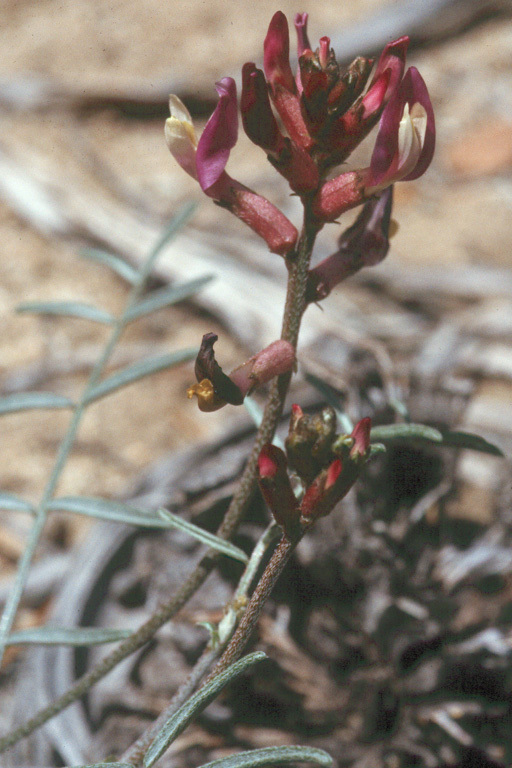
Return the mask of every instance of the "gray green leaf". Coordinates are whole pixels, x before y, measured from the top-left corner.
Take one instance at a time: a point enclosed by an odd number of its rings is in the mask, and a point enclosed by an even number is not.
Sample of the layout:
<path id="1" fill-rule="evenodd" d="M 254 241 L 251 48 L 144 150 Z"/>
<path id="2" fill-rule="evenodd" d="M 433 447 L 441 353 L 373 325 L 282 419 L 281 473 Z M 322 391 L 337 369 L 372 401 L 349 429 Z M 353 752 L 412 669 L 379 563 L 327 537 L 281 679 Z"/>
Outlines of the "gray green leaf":
<path id="1" fill-rule="evenodd" d="M 451 447 L 464 448 L 486 453 L 497 456 L 503 457 L 504 455 L 501 449 L 481 436 L 463 431 L 448 431 L 443 433 L 443 445 Z"/>
<path id="2" fill-rule="evenodd" d="M 197 353 L 197 349 L 187 349 L 157 357 L 145 359 L 125 368 L 102 381 L 91 390 L 86 399 L 86 403 L 90 403 L 103 397 L 123 387 L 133 383 L 140 379 L 153 374 L 170 368 L 181 363 L 188 361 L 196 357 Z"/>
<path id="3" fill-rule="evenodd" d="M 264 766 L 272 766 L 291 763 L 311 763 L 328 768 L 334 764 L 331 756 L 323 750 L 315 748 L 302 746 L 278 746 L 247 751 L 221 758 L 203 765 L 199 768 L 260 768 Z"/>
<path id="4" fill-rule="evenodd" d="M 24 392 L 10 395 L 0 398 L 0 415 L 12 413 L 24 410 L 35 409 L 51 409 L 74 408 L 74 403 L 69 398 L 49 392 Z"/>
<path id="5" fill-rule="evenodd" d="M 162 508 L 158 512 L 169 525 L 186 533 L 211 548 L 217 551 L 243 563 L 248 563 L 248 557 L 245 552 L 228 541 L 217 536 L 189 522 L 167 510 Z"/>
<path id="6" fill-rule="evenodd" d="M 34 513 L 35 511 L 34 507 L 28 502 L 11 493 L 4 492 L 0 492 L 0 509 L 11 511 L 18 511 Z"/>
<path id="7" fill-rule="evenodd" d="M 133 285 L 137 283 L 139 275 L 138 271 L 123 259 L 116 255 L 99 249 L 88 248 L 80 251 L 81 256 L 102 265 L 106 266 L 116 273 L 130 284 Z"/>
<path id="8" fill-rule="evenodd" d="M 122 319 L 126 322 L 130 322 L 160 309 L 168 307 L 185 300 L 193 296 L 205 285 L 213 279 L 213 275 L 206 275 L 195 280 L 190 281 L 180 285 L 167 287 L 154 291 L 146 298 L 140 301 L 128 310 Z"/>
<path id="9" fill-rule="evenodd" d="M 166 529 L 172 526 L 158 514 L 120 502 L 100 498 L 92 497 L 69 496 L 53 499 L 48 503 L 47 509 L 55 511 L 66 511 L 84 515 L 111 522 L 119 522 L 141 527 L 158 528 Z"/>
<path id="10" fill-rule="evenodd" d="M 131 630 L 92 628 L 73 628 L 39 627 L 13 632 L 8 637 L 5 645 L 20 645 L 24 644 L 80 646 L 88 646 L 116 642 L 126 638 L 132 634 Z"/>
<path id="11" fill-rule="evenodd" d="M 74 301 L 38 301 L 34 302 L 28 302 L 21 304 L 17 307 L 17 312 L 24 313 L 34 313 L 57 316 L 64 316 L 90 320 L 96 322 L 110 325 L 115 322 L 115 318 L 109 313 L 92 305 L 86 303 Z"/>
<path id="12" fill-rule="evenodd" d="M 411 423 L 405 424 L 394 424 L 375 427 L 371 429 L 371 440 L 384 443 L 399 440 L 410 440 L 414 439 L 423 440 L 428 442 L 443 443 L 443 436 L 439 430 L 423 424 Z"/>
<path id="13" fill-rule="evenodd" d="M 151 768 L 167 749 L 170 745 L 185 729 L 189 724 L 220 692 L 226 685 L 256 663 L 267 657 L 263 652 L 255 652 L 244 657 L 230 666 L 226 670 L 215 677 L 190 697 L 186 703 L 169 718 L 153 741 L 146 753 L 144 759 L 145 768 Z"/>
<path id="14" fill-rule="evenodd" d="M 127 763 L 123 762 L 102 762 L 98 763 L 74 767 L 77 768 L 134 768 L 132 764 Z"/>

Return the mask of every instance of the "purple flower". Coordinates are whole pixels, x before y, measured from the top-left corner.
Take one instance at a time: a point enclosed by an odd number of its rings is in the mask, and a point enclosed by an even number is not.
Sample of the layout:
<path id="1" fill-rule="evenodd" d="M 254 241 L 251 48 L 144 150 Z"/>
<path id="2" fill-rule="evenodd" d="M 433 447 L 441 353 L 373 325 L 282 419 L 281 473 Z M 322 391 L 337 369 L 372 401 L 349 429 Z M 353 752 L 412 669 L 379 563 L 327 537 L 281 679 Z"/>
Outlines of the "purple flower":
<path id="1" fill-rule="evenodd" d="M 231 150 L 235 145 L 238 137 L 238 119 L 236 85 L 234 80 L 228 76 L 216 83 L 216 89 L 220 97 L 217 106 L 205 127 L 197 146 L 196 162 L 199 184 L 207 195 L 221 177 L 228 161 Z"/>
<path id="2" fill-rule="evenodd" d="M 426 85 L 416 68 L 411 67 L 390 99 L 383 112 L 366 182 L 367 193 L 372 194 L 400 180 L 407 181 L 416 179 L 426 171 L 433 157 L 435 145 L 435 124 L 434 113 Z"/>
<path id="3" fill-rule="evenodd" d="M 204 192 L 234 214 L 265 240 L 270 250 L 281 255 L 287 255 L 293 248 L 298 236 L 297 230 L 284 214 L 265 198 L 257 194 L 229 176 L 225 170 L 231 150 L 236 143 L 238 135 L 238 119 L 236 85 L 233 79 L 226 77 L 219 81 L 216 86 L 220 99 L 198 142 L 190 114 L 177 96 L 170 96 L 171 117 L 166 120 L 165 134 L 168 147 L 178 163 L 189 175 L 198 180 Z"/>

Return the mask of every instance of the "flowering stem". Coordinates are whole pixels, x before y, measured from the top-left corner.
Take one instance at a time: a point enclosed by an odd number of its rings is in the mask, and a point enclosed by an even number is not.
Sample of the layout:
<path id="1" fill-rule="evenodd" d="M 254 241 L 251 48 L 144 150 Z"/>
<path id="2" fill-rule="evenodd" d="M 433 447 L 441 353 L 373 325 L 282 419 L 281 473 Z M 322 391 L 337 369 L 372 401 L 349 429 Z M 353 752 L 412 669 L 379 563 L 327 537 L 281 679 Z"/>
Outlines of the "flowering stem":
<path id="1" fill-rule="evenodd" d="M 209 550 L 180 588 L 167 603 L 160 606 L 150 618 L 67 691 L 23 724 L 0 739 L 0 753 L 12 746 L 44 724 L 87 693 L 93 685 L 104 677 L 119 663 L 147 643 L 165 623 L 169 621 L 201 586 L 217 562 L 217 556 Z M 263 444 L 271 441 L 282 412 L 291 377 L 289 372 L 276 378 L 272 383 L 262 421 L 255 439 L 254 445 L 227 512 L 217 534 L 225 539 L 230 538 L 237 528 L 249 504 L 255 490 L 257 481 L 257 460 Z M 281 338 L 291 343 L 296 348 L 302 316 L 306 307 L 307 275 L 317 229 L 312 223 L 306 202 L 303 228 L 293 258 L 287 259 L 289 275 Z"/>
<path id="2" fill-rule="evenodd" d="M 247 595 L 262 559 L 269 547 L 276 539 L 280 530 L 276 523 L 272 522 L 263 533 L 253 549 L 248 563 L 227 609 L 217 628 L 216 638 L 212 638 L 193 668 L 190 673 L 188 678 L 178 690 L 167 707 L 150 726 L 119 758 L 121 762 L 128 762 L 135 768 L 141 765 L 145 752 L 163 725 L 192 694 L 199 684 L 201 680 L 225 649 L 236 624 L 241 604 L 247 601 Z"/>
<path id="3" fill-rule="evenodd" d="M 301 537 L 291 540 L 283 536 L 275 550 L 254 592 L 235 633 L 218 663 L 205 681 L 205 685 L 214 677 L 223 672 L 226 668 L 239 659 L 250 637 L 263 608 L 273 588 Z"/>

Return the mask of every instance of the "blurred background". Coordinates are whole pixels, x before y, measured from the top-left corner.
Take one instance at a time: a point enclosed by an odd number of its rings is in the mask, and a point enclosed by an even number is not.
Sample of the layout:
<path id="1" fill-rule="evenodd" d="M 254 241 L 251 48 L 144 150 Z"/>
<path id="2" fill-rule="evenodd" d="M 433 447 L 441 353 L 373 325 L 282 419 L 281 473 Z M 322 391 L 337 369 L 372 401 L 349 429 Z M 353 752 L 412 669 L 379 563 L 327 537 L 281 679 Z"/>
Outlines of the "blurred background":
<path id="1" fill-rule="evenodd" d="M 335 290 L 321 307 L 309 307 L 299 354 L 300 372 L 318 375 L 340 392 L 353 419 L 373 409 L 394 418 L 389 402 L 406 402 L 414 420 L 477 432 L 498 444 L 506 454 L 512 447 L 512 35 L 511 0 L 326 0 L 321 3 L 270 2 L 122 0 L 3 0 L 0 48 L 0 390 L 3 395 L 40 389 L 77 397 L 108 330 L 88 321 L 15 314 L 20 301 L 79 299 L 115 313 L 121 310 L 129 290 L 122 278 L 79 256 L 84 247 L 103 248 L 139 265 L 179 206 L 194 199 L 199 205 L 190 225 L 162 256 L 155 269 L 154 286 L 212 273 L 216 280 L 193 301 L 152 315 L 129 328 L 113 359 L 114 369 L 146 356 L 198 345 L 203 332 L 218 332 L 217 359 L 228 370 L 278 336 L 285 281 L 285 267 L 240 222 L 212 204 L 172 160 L 162 136 L 169 92 L 179 94 L 201 127 L 215 105 L 214 81 L 229 74 L 237 79 L 244 61 L 262 61 L 262 46 L 270 18 L 279 6 L 292 24 L 295 11 L 308 11 L 310 40 L 329 35 L 339 60 L 348 63 L 358 55 L 378 55 L 387 41 L 406 33 L 412 37 L 408 63 L 417 66 L 428 85 L 437 118 L 437 150 L 431 168 L 420 180 L 396 185 L 394 215 L 399 226 L 386 261 Z M 184 397 L 193 372 L 191 364 L 146 379 L 89 409 L 58 493 L 126 497 L 144 470 L 173 451 L 203 445 L 248 420 L 233 407 L 206 416 Z M 2 418 L 0 489 L 38 500 L 69 417 L 64 411 L 13 414 Z M 511 484 L 502 459 L 464 450 L 451 462 L 452 494 L 444 487 L 427 507 L 435 521 L 440 497 L 448 518 L 504 533 L 503 515 L 510 505 Z M 241 134 L 227 169 L 235 178 L 271 198 L 298 224 L 300 209 L 261 152 Z M 0 512 L 0 597 L 4 594 L 24 545 L 27 521 Z M 79 517 L 53 515 L 46 532 L 48 551 L 68 551 L 83 541 L 91 525 Z M 26 603 L 20 615 L 21 627 L 40 623 L 48 615 L 52 586 L 45 598 Z M 329 224 L 322 233 L 315 260 L 331 253 L 342 227 Z M 371 137 L 352 159 L 355 167 L 366 161 L 371 151 Z M 436 484 L 432 479 L 421 488 L 429 492 Z"/>

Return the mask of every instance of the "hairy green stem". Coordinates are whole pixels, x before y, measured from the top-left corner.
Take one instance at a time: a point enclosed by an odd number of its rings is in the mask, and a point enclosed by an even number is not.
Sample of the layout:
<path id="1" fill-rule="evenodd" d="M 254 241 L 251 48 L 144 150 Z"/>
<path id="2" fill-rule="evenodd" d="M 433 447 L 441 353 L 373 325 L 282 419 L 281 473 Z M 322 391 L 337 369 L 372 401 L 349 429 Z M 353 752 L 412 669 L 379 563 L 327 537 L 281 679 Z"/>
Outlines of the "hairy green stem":
<path id="1" fill-rule="evenodd" d="M 191 671 L 186 681 L 176 693 L 168 706 L 151 725 L 123 754 L 118 760 L 129 762 L 136 768 L 142 763 L 145 752 L 157 734 L 161 726 L 169 719 L 194 691 L 204 676 L 226 647 L 236 624 L 237 618 L 242 600 L 247 599 L 247 595 L 262 558 L 270 545 L 276 538 L 280 530 L 276 523 L 272 522 L 263 533 L 255 546 L 234 594 L 217 629 L 216 637 L 212 636 L 211 640 Z"/>
<path id="2" fill-rule="evenodd" d="M 210 551 L 202 559 L 180 588 L 167 603 L 159 607 L 150 619 L 102 660 L 98 665 L 85 675 L 67 691 L 21 726 L 0 739 L 0 753 L 30 734 L 88 692 L 93 685 L 104 677 L 119 663 L 147 643 L 163 625 L 179 611 L 204 582 L 216 563 L 218 557 Z M 262 421 L 257 433 L 253 447 L 231 502 L 217 534 L 224 538 L 230 538 L 236 530 L 248 507 L 257 484 L 257 464 L 262 445 L 271 441 L 282 413 L 291 377 L 289 372 L 278 377 L 272 382 Z M 303 227 L 294 258 L 288 261 L 289 277 L 281 338 L 291 343 L 296 349 L 302 316 L 306 307 L 306 284 L 312 250 L 317 230 L 310 222 L 306 209 Z"/>
<path id="3" fill-rule="evenodd" d="M 233 663 L 239 659 L 254 629 L 263 608 L 274 586 L 288 561 L 300 538 L 292 541 L 284 535 L 275 550 L 255 590 L 239 624 L 236 631 L 218 663 L 205 681 L 205 684 L 222 672 Z"/>

